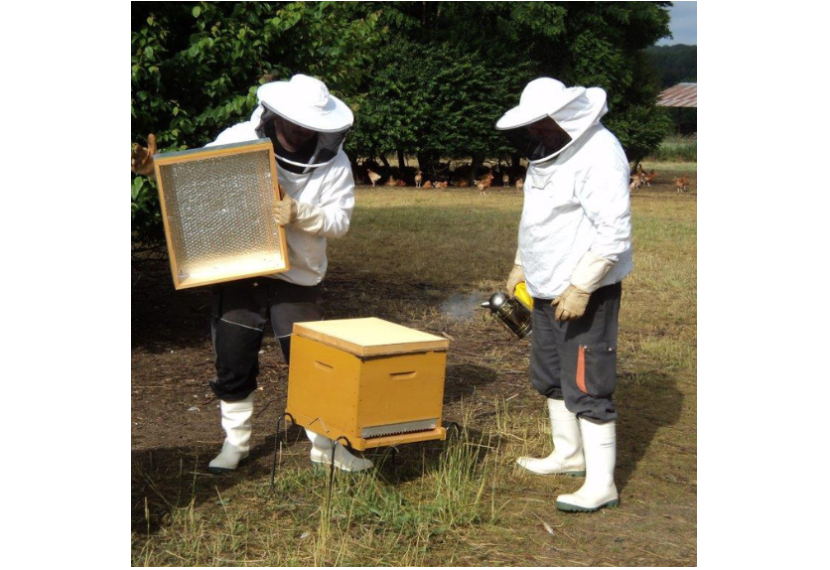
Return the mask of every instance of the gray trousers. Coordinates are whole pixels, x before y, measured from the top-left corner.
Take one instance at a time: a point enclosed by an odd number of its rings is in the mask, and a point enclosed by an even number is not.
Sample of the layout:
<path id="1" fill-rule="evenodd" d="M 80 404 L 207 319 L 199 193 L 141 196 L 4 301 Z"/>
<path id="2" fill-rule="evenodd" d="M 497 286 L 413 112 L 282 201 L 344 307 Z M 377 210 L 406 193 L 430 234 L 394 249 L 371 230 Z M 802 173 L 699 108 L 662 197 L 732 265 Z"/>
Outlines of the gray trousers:
<path id="1" fill-rule="evenodd" d="M 286 362 L 290 359 L 290 337 L 295 322 L 318 321 L 322 319 L 322 310 L 320 304 L 320 286 L 302 286 L 267 277 L 260 277 L 229 282 L 216 285 L 213 289 L 211 331 L 215 357 L 216 376 L 210 384 L 211 390 L 222 400 L 230 402 L 242 400 L 257 388 L 256 378 L 259 372 L 259 355 L 266 323 L 269 316 Z"/>
<path id="2" fill-rule="evenodd" d="M 567 409 L 578 416 L 598 422 L 605 422 L 616 419 L 617 415 L 612 396 L 616 387 L 616 355 L 619 313 L 621 294 L 621 283 L 597 289 L 591 296 L 585 314 L 579 319 L 568 322 L 559 322 L 554 319 L 555 308 L 551 306 L 549 299 L 534 299 L 532 322 L 530 374 L 532 385 L 542 395 L 548 398 L 564 400 Z"/>

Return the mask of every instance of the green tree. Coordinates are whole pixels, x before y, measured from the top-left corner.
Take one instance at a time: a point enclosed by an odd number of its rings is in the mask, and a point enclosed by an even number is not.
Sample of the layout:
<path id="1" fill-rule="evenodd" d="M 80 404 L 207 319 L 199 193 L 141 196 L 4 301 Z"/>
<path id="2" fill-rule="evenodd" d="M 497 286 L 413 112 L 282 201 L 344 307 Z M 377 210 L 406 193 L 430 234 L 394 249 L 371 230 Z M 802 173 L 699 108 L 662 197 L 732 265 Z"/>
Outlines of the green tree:
<path id="1" fill-rule="evenodd" d="M 375 70 L 365 87 L 365 98 L 349 149 L 364 156 L 417 153 L 422 170 L 427 170 L 440 157 L 472 157 L 474 166 L 485 157 L 503 158 L 510 150 L 493 125 L 503 111 L 516 104 L 522 87 L 532 78 L 548 74 L 572 85 L 601 86 L 608 92 L 610 114 L 605 122 L 619 137 L 632 161 L 638 161 L 657 145 L 671 128 L 664 111 L 654 107 L 659 88 L 642 51 L 669 33 L 668 2 L 429 2 L 362 2 L 363 9 L 381 12 L 381 23 L 389 30 L 379 51 Z"/>
<path id="2" fill-rule="evenodd" d="M 168 151 L 203 146 L 229 125 L 248 119 L 256 104 L 256 90 L 259 85 L 276 78 L 282 79 L 299 72 L 324 77 L 332 92 L 341 97 L 354 92 L 373 61 L 373 51 L 380 38 L 380 30 L 376 26 L 379 15 L 364 11 L 357 12 L 350 4 L 337 2 L 132 2 L 131 65 L 132 69 L 131 130 L 132 142 L 145 142 L 148 132 L 156 133 L 159 149 Z M 158 239 L 161 235 L 158 201 L 152 181 L 134 176 L 132 186 L 132 230 L 142 240 Z"/>
<path id="3" fill-rule="evenodd" d="M 657 146 L 670 127 L 663 110 L 654 107 L 659 88 L 643 51 L 669 32 L 668 2 L 150 2 L 132 4 L 132 142 L 144 142 L 147 133 L 156 133 L 161 150 L 178 150 L 201 146 L 213 139 L 221 129 L 248 118 L 256 102 L 257 85 L 301 72 L 320 77 L 355 110 L 356 124 L 346 148 L 351 157 L 416 154 L 423 170 L 428 170 L 442 157 L 472 159 L 474 168 L 486 158 L 508 159 L 511 150 L 493 124 L 505 110 L 517 104 L 522 87 L 531 79 L 546 74 L 571 85 L 601 86 L 608 92 L 609 114 L 604 122 L 619 136 L 631 161 L 637 161 Z M 161 236 L 156 191 L 148 180 L 138 176 L 132 183 L 132 216 L 134 233 L 143 240 Z"/>
<path id="4" fill-rule="evenodd" d="M 380 156 L 393 151 L 418 155 L 420 169 L 430 173 L 441 157 L 470 158 L 479 163 L 486 157 L 494 157 L 508 154 L 510 150 L 502 136 L 493 128 L 496 120 L 503 111 L 506 95 L 518 91 L 526 77 L 504 71 L 510 68 L 505 66 L 490 67 L 494 59 L 485 60 L 478 53 L 460 49 L 458 43 L 436 42 L 423 45 L 401 36 L 387 46 L 366 96 L 357 127 L 349 145 L 354 153 L 363 156 Z M 396 61 L 398 53 L 419 53 L 418 63 Z"/>
<path id="5" fill-rule="evenodd" d="M 671 87 L 681 82 L 696 82 L 697 62 L 697 46 L 679 44 L 670 46 L 653 46 L 644 51 L 650 64 L 658 78 L 663 89 Z"/>

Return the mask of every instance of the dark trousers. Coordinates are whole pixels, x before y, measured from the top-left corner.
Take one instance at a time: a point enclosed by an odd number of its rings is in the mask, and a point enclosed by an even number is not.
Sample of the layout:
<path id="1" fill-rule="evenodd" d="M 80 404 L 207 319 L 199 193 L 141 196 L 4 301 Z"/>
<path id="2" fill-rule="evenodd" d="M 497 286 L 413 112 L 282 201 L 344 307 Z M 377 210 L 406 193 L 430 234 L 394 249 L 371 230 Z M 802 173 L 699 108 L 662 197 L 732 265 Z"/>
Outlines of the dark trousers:
<path id="1" fill-rule="evenodd" d="M 290 337 L 295 322 L 318 321 L 323 318 L 319 299 L 321 286 L 302 286 L 266 277 L 217 284 L 213 290 L 211 329 L 215 358 L 216 376 L 210 384 L 211 390 L 222 400 L 230 402 L 242 400 L 257 388 L 256 378 L 259 372 L 259 355 L 266 323 L 269 316 L 286 362 L 290 359 Z"/>
<path id="2" fill-rule="evenodd" d="M 597 289 L 591 296 L 585 314 L 579 319 L 568 322 L 559 322 L 554 319 L 555 308 L 551 306 L 550 300 L 534 298 L 532 322 L 530 375 L 532 384 L 540 394 L 548 398 L 564 400 L 567 409 L 578 416 L 601 422 L 615 420 L 617 415 L 612 396 L 616 387 L 616 355 L 621 288 L 621 283 Z"/>

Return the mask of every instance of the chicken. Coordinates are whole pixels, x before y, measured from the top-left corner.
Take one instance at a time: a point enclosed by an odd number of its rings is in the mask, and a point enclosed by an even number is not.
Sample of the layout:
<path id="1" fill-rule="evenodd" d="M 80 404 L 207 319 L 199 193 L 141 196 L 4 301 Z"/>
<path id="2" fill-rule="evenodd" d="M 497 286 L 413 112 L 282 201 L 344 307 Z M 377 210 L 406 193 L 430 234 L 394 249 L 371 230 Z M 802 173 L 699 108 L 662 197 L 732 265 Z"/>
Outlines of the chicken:
<path id="1" fill-rule="evenodd" d="M 373 187 L 375 186 L 377 182 L 381 179 L 381 175 L 375 172 L 370 169 L 367 169 L 368 176 L 370 180 Z"/>
<path id="2" fill-rule="evenodd" d="M 478 179 L 476 184 L 479 190 L 481 195 L 486 195 L 486 189 L 490 187 L 494 178 L 493 174 L 489 171 L 487 174 Z"/>
<path id="3" fill-rule="evenodd" d="M 688 174 L 687 176 L 677 177 L 673 179 L 676 187 L 677 193 L 681 193 L 689 189 L 689 179 Z"/>

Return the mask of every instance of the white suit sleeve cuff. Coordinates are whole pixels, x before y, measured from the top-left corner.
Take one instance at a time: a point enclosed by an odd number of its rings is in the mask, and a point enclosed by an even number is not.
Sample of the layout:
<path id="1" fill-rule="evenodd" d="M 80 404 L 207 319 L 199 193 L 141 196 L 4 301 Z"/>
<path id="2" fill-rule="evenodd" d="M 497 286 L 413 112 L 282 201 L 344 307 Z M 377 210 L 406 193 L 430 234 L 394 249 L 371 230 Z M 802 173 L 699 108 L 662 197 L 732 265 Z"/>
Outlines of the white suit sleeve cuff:
<path id="1" fill-rule="evenodd" d="M 318 234 L 324 228 L 324 223 L 325 215 L 322 209 L 314 205 L 303 203 L 298 203 L 298 209 L 296 218 L 293 224 L 296 227 L 314 235 Z"/>
<path id="2" fill-rule="evenodd" d="M 571 278 L 571 284 L 588 293 L 592 293 L 598 289 L 601 282 L 613 266 L 613 262 L 588 250 L 581 259 L 574 271 Z"/>

